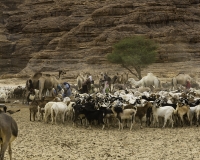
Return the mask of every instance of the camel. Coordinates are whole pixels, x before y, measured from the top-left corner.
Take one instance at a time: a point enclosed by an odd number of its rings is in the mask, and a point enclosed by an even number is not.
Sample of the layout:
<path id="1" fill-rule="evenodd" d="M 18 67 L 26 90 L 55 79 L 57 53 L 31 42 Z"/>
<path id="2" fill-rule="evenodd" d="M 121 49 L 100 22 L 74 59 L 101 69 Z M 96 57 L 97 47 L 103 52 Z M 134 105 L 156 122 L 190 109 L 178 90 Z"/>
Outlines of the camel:
<path id="1" fill-rule="evenodd" d="M 114 82 L 115 84 L 118 77 L 116 75 L 111 78 L 110 75 L 109 77 L 107 73 L 100 73 L 100 75 L 99 78 L 100 76 L 99 81 L 99 89 L 100 91 L 104 89 L 102 88 L 105 88 L 105 81 L 109 82 L 108 83 L 110 92 L 112 92 Z"/>
<path id="2" fill-rule="evenodd" d="M 173 77 L 171 82 L 172 84 L 172 89 L 177 89 L 177 85 L 180 85 L 185 86 L 186 85 L 186 81 L 189 81 L 190 83 L 194 80 L 187 74 L 181 74 L 183 73 L 176 75 L 178 76 Z"/>
<path id="3" fill-rule="evenodd" d="M 82 86 L 82 84 L 83 84 L 85 80 L 83 76 L 79 75 L 78 74 L 77 81 L 78 90 L 81 90 Z"/>
<path id="4" fill-rule="evenodd" d="M 128 80 L 128 72 L 124 72 L 121 74 L 117 73 L 116 77 L 117 75 L 117 78 L 115 82 L 116 83 L 122 84 L 126 84 Z"/>
<path id="5" fill-rule="evenodd" d="M 7 148 L 8 146 L 8 151 L 10 159 L 12 159 L 12 157 L 11 142 L 13 142 L 15 140 L 18 135 L 18 127 L 16 122 L 13 118 L 2 111 L 0 109 L 0 141 L 1 147 L 0 156 L 0 160 L 2 160 L 4 159 L 4 155 Z"/>
<path id="6" fill-rule="evenodd" d="M 116 76 L 117 77 L 115 82 L 119 84 L 123 84 L 122 83 L 123 79 L 122 81 L 123 77 L 123 74 L 121 74 L 117 73 Z"/>
<path id="7" fill-rule="evenodd" d="M 47 74 L 43 74 L 39 72 L 37 73 L 35 73 L 28 81 L 27 79 L 26 86 L 27 90 L 34 89 L 38 89 L 39 91 L 39 99 L 43 98 L 42 97 L 42 94 L 45 94 L 47 90 L 51 92 L 53 88 L 57 90 L 57 87 L 59 83 L 59 80 L 54 76 Z"/>
<path id="8" fill-rule="evenodd" d="M 128 82 L 128 76 L 129 78 L 128 73 L 129 72 L 124 72 L 122 75 L 122 83 L 125 84 Z"/>
<path id="9" fill-rule="evenodd" d="M 84 73 L 80 73 L 80 75 L 79 73 L 76 80 L 77 80 L 78 91 L 82 90 L 82 86 L 84 82 L 86 82 L 87 79 L 89 74 Z M 90 75 L 90 77 L 91 77 L 91 76 Z"/>
<path id="10" fill-rule="evenodd" d="M 160 81 L 157 77 L 152 74 L 154 73 L 148 73 L 146 77 L 145 75 L 141 80 L 137 81 L 136 82 L 133 78 L 129 78 L 128 81 L 132 84 L 136 86 L 150 87 L 154 86 L 156 88 L 160 88 Z"/>

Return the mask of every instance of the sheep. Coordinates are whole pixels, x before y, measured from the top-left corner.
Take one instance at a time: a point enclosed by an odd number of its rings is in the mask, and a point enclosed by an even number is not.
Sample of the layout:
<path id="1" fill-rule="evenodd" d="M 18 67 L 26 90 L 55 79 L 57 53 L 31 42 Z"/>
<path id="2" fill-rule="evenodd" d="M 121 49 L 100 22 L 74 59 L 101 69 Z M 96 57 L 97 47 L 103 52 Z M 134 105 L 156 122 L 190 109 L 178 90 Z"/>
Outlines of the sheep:
<path id="1" fill-rule="evenodd" d="M 164 123 L 162 128 L 165 128 L 165 126 L 167 122 L 167 120 L 170 120 L 172 129 L 173 127 L 174 122 L 173 119 L 173 115 L 175 111 L 175 109 L 173 107 L 169 106 L 161 107 L 157 105 L 159 104 L 155 101 L 154 100 L 152 108 L 153 116 L 153 124 L 155 127 L 155 123 L 156 121 L 159 127 L 159 124 L 158 117 L 163 117 L 164 119 Z"/>
<path id="2" fill-rule="evenodd" d="M 0 109 L 0 141 L 1 147 L 0 156 L 0 160 L 2 160 L 4 159 L 4 155 L 7 148 L 8 146 L 8 151 L 10 159 L 12 159 L 12 154 L 11 143 L 15 140 L 18 135 L 18 126 L 15 120 L 10 116 L 6 114 L 2 111 Z"/>

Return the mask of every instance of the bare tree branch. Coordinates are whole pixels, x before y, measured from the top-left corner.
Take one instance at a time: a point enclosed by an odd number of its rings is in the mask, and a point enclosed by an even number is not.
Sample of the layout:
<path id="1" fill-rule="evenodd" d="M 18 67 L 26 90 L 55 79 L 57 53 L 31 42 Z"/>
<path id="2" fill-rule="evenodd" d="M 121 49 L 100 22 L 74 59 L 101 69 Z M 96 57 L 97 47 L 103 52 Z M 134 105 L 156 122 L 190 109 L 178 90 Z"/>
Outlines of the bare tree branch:
<path id="1" fill-rule="evenodd" d="M 132 72 L 133 71 L 124 64 L 122 64 L 122 68 L 123 67 L 130 71 L 130 73 L 137 77 L 139 80 L 139 77 L 136 73 Z M 135 68 L 135 67 L 134 66 L 134 68 Z"/>

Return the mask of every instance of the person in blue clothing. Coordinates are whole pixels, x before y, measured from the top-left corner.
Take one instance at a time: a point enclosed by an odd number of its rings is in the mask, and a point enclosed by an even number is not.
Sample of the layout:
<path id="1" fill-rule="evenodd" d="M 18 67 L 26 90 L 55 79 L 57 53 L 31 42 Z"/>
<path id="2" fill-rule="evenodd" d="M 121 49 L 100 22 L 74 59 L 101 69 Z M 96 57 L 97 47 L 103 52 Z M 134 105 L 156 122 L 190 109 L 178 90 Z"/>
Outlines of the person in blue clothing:
<path id="1" fill-rule="evenodd" d="M 66 82 L 63 83 L 64 86 L 63 87 L 64 91 L 63 98 L 68 97 L 70 97 L 71 93 L 71 91 L 70 84 Z"/>
<path id="2" fill-rule="evenodd" d="M 62 89 L 61 85 L 59 83 L 57 86 L 57 92 L 59 93 Z"/>
<path id="3" fill-rule="evenodd" d="M 57 96 L 60 92 L 62 89 L 61 85 L 59 83 L 57 86 L 57 89 L 54 89 L 54 95 Z"/>

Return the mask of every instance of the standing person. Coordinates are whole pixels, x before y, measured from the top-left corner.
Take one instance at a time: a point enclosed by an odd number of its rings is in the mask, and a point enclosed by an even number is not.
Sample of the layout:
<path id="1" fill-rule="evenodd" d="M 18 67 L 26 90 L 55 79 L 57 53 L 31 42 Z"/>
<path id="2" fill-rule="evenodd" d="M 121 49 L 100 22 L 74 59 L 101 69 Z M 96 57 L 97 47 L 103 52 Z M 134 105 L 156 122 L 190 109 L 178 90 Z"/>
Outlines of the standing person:
<path id="1" fill-rule="evenodd" d="M 55 96 L 56 96 L 61 92 L 62 88 L 60 84 L 58 84 L 56 88 L 56 89 L 53 90 L 54 97 Z"/>
<path id="2" fill-rule="evenodd" d="M 108 93 L 109 93 L 109 86 L 108 81 L 105 81 L 104 83 L 104 87 L 102 91 L 103 94 Z"/>
<path id="3" fill-rule="evenodd" d="M 57 87 L 57 95 L 62 89 L 62 88 L 60 84 L 58 84 Z"/>
<path id="4" fill-rule="evenodd" d="M 103 86 L 102 93 L 104 94 L 109 92 L 109 88 L 108 79 L 108 75 L 107 74 L 103 74 L 103 78 L 102 83 L 103 81 Z"/>
<path id="5" fill-rule="evenodd" d="M 35 90 L 32 88 L 30 88 L 30 89 L 26 98 L 27 98 L 27 103 L 29 106 L 29 102 L 31 102 L 35 99 Z M 33 95 L 32 96 L 32 97 L 29 96 Z M 32 99 L 33 97 L 34 99 Z"/>
<path id="6" fill-rule="evenodd" d="M 70 97 L 71 93 L 71 91 L 70 84 L 66 82 L 62 83 L 64 84 L 64 88 L 63 86 L 64 91 L 63 98 L 68 97 Z"/>
<path id="7" fill-rule="evenodd" d="M 32 80 L 29 80 L 29 84 L 28 89 L 29 91 L 33 92 L 34 89 L 33 85 Z"/>
<path id="8" fill-rule="evenodd" d="M 190 82 L 188 81 L 190 80 L 186 80 L 186 89 L 189 90 L 191 86 Z"/>

